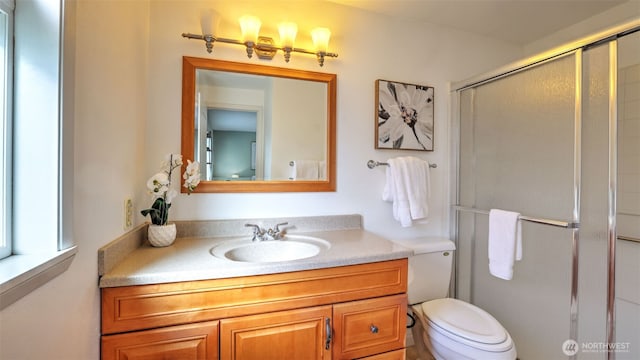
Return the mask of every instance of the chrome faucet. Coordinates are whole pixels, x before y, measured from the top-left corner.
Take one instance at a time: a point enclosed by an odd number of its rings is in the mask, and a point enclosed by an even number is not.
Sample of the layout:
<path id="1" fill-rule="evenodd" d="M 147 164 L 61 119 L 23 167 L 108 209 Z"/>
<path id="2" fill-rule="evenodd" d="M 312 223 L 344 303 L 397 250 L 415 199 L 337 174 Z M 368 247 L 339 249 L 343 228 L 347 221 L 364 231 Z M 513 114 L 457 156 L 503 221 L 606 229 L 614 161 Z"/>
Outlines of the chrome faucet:
<path id="1" fill-rule="evenodd" d="M 246 226 L 244 227 L 253 227 L 253 234 L 252 241 L 261 241 L 265 240 L 264 235 L 265 237 L 266 231 L 259 226 L 255 224 L 252 224 L 248 223 L 244 225 Z"/>
<path id="2" fill-rule="evenodd" d="M 282 223 L 276 224 L 275 229 L 268 229 L 267 234 L 274 240 L 281 240 L 285 232 L 284 230 L 280 230 L 280 226 L 283 226 L 288 225 L 288 222 L 286 222 Z"/>
<path id="3" fill-rule="evenodd" d="M 262 228 L 258 225 L 249 223 L 245 224 L 245 227 L 253 227 L 253 234 L 252 241 L 278 240 L 282 239 L 284 235 L 285 231 L 284 230 L 280 230 L 280 226 L 288 225 L 288 222 L 278 224 L 273 228 L 266 230 Z"/>

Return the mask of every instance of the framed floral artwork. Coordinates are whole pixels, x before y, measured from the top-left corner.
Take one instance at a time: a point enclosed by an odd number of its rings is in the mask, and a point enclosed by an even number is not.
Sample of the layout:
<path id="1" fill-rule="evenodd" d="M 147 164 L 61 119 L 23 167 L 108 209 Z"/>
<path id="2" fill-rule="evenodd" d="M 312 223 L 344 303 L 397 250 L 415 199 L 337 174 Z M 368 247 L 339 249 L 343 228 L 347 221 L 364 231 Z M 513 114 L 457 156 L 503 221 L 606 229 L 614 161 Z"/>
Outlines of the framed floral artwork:
<path id="1" fill-rule="evenodd" d="M 403 83 L 378 79 L 375 84 L 376 98 L 376 106 L 375 149 L 388 149 L 433 151 L 434 147 L 434 88 L 429 86 Z"/>

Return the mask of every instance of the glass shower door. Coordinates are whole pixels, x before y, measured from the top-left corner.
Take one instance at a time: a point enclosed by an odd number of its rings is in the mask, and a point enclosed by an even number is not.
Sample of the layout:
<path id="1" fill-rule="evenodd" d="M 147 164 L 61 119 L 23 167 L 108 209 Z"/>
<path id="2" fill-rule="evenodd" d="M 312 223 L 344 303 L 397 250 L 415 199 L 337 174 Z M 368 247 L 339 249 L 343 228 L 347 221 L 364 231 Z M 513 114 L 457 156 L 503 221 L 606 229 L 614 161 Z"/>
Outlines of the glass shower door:
<path id="1" fill-rule="evenodd" d="M 465 208 L 483 212 L 494 208 L 519 212 L 523 215 L 572 222 L 574 218 L 576 181 L 576 122 L 576 77 L 579 60 L 576 54 L 569 54 L 463 91 L 459 94 L 461 107 L 459 177 L 459 204 Z M 570 329 L 572 275 L 572 245 L 576 230 L 522 221 L 523 239 L 523 259 L 515 263 L 513 279 L 508 281 L 490 276 L 488 264 L 488 216 L 482 212 L 458 211 L 458 296 L 475 304 L 491 313 L 509 331 L 515 342 L 519 359 L 563 358 L 562 343 L 569 339 Z"/>
<path id="2" fill-rule="evenodd" d="M 618 39 L 618 115 L 617 220 L 615 304 L 615 341 L 622 345 L 615 359 L 640 359 L 640 31 Z M 628 350 L 621 348 L 626 344 L 630 345 Z"/>
<path id="3" fill-rule="evenodd" d="M 469 87 L 459 91 L 460 119 L 460 143 L 458 180 L 457 255 L 457 296 L 487 310 L 500 321 L 514 338 L 519 358 L 638 359 L 640 352 L 640 31 L 584 48 Z M 515 264 L 514 278 L 508 282 L 489 275 L 487 250 L 488 219 L 486 211 L 493 208 L 516 211 L 524 215 L 579 223 L 579 230 L 523 221 L 523 259 Z M 575 340 L 575 347 L 565 346 L 569 339 Z"/>

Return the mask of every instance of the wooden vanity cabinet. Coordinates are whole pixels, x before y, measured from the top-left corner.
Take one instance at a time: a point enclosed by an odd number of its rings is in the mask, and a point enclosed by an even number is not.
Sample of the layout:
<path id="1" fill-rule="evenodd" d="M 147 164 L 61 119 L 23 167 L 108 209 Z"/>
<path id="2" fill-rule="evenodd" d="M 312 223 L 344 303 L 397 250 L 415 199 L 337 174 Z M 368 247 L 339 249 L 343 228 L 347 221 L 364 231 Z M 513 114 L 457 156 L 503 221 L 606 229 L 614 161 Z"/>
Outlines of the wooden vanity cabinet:
<path id="1" fill-rule="evenodd" d="M 285 273 L 188 282 L 106 288 L 102 288 L 102 359 L 221 359 L 225 360 L 312 359 L 342 359 L 397 360 L 405 358 L 407 259 Z"/>

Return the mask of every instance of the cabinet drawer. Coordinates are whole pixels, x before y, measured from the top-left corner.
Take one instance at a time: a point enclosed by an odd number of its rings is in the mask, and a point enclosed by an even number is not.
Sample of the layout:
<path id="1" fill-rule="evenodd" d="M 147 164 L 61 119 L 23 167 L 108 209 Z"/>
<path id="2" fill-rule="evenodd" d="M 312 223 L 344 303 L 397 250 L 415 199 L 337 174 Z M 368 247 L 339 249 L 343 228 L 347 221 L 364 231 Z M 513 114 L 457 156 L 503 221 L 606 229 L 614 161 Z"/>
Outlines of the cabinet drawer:
<path id="1" fill-rule="evenodd" d="M 211 360 L 218 358 L 218 321 L 206 322 L 141 331 L 115 335 L 102 336 L 102 360 L 137 360 L 160 359 Z"/>
<path id="2" fill-rule="evenodd" d="M 336 336 L 334 350 L 334 359 L 351 359 L 394 350 L 403 349 L 405 344 L 407 301 L 406 294 L 357 301 L 335 305 L 333 311 L 334 326 L 336 330 Z"/>

